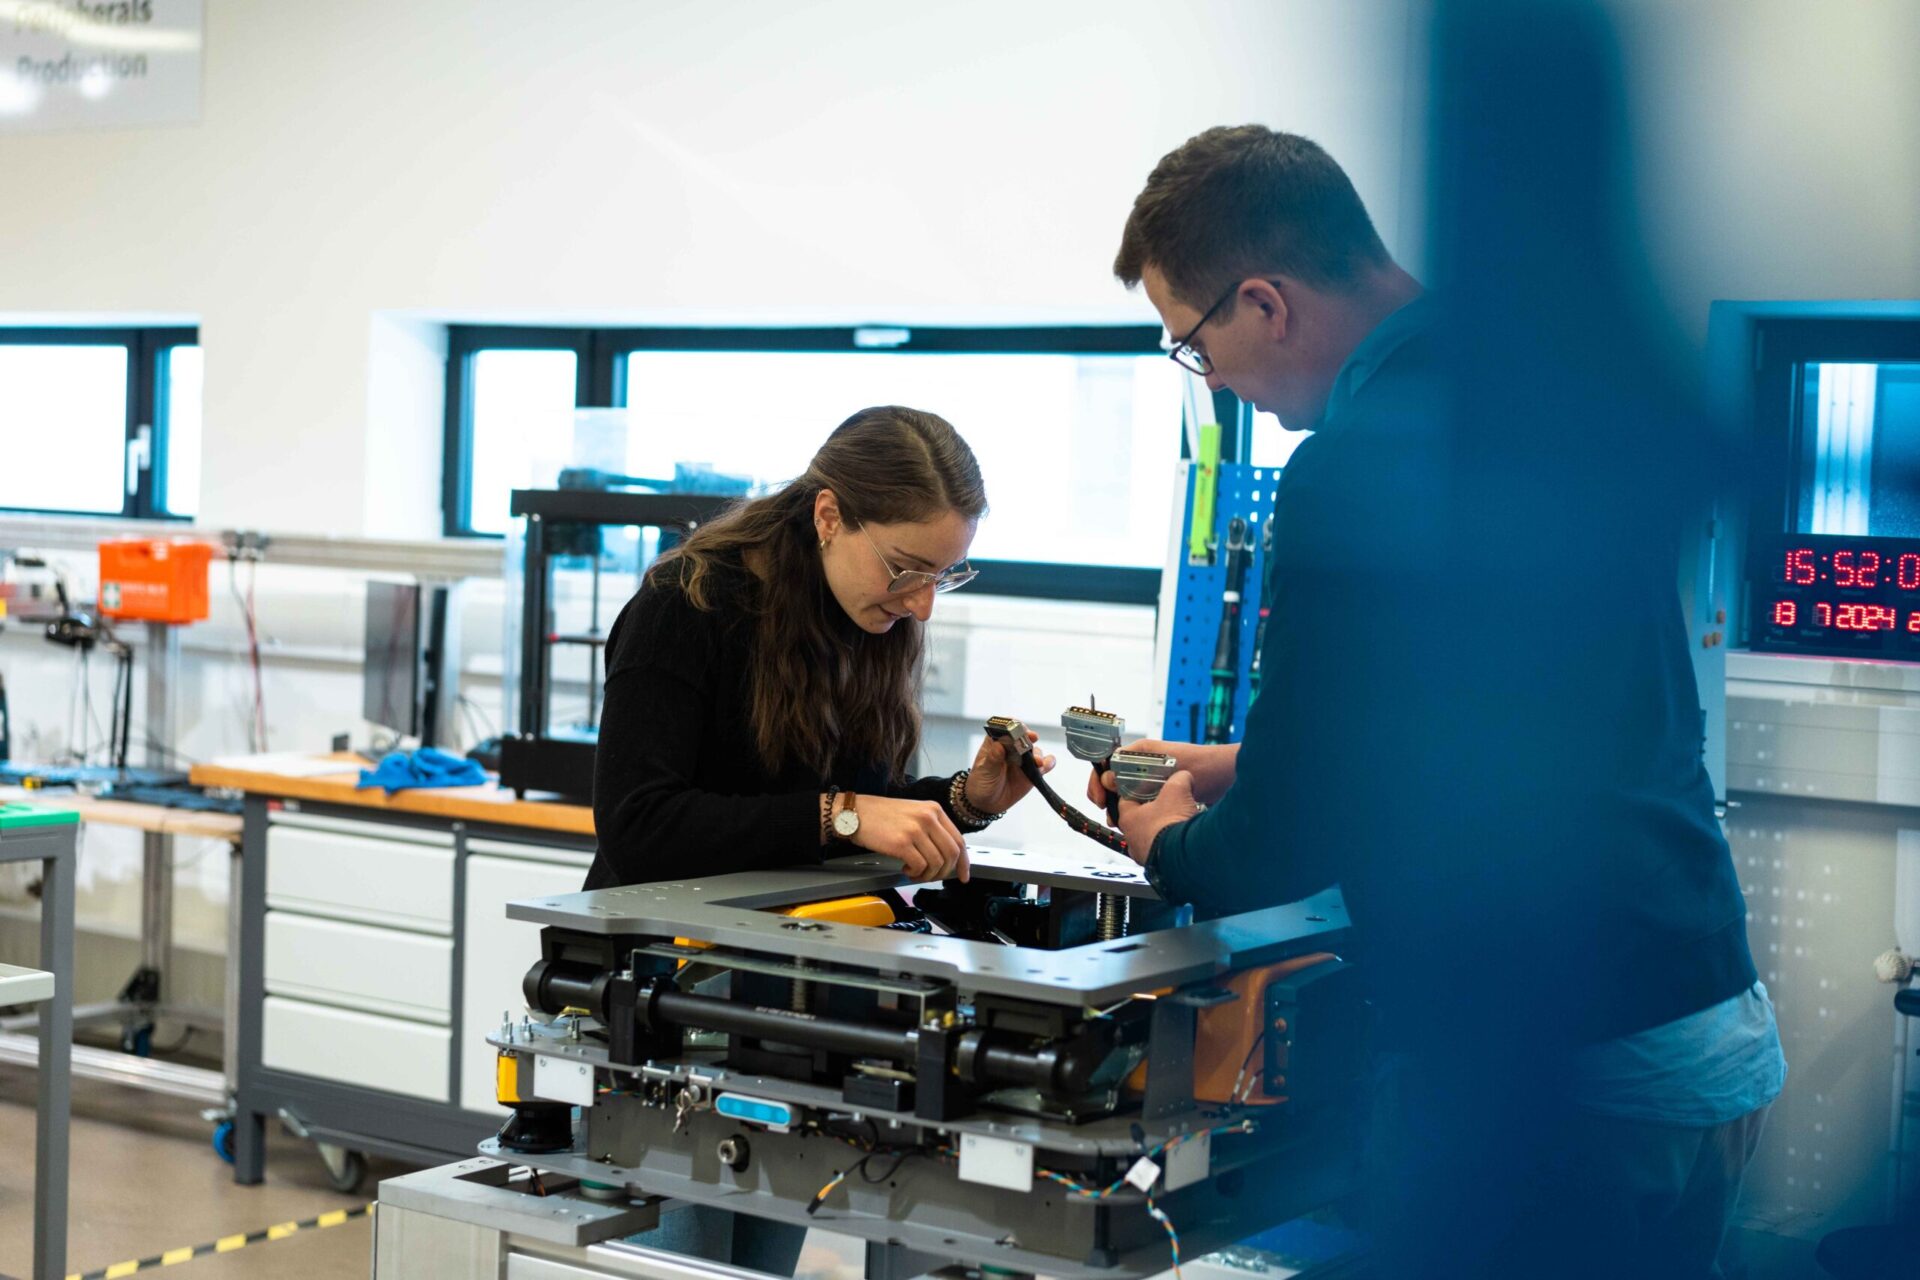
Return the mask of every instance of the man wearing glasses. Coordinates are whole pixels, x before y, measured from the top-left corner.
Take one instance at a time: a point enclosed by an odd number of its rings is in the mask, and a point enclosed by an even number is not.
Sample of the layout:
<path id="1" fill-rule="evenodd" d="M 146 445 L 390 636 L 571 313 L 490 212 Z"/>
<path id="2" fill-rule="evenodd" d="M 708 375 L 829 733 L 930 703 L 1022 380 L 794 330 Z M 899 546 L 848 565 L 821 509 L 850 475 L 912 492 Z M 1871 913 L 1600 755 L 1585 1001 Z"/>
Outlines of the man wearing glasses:
<path id="1" fill-rule="evenodd" d="M 1561 470 L 1529 471 L 1475 428 L 1511 406 L 1457 403 L 1460 387 L 1500 388 L 1498 376 L 1462 383 L 1443 357 L 1439 309 L 1389 256 L 1351 182 L 1324 150 L 1303 138 L 1251 126 L 1206 131 L 1161 160 L 1131 210 L 1114 269 L 1125 285 L 1144 285 L 1182 366 L 1311 437 L 1292 456 L 1276 488 L 1262 687 L 1238 746 L 1150 743 L 1182 765 L 1152 804 L 1121 803 L 1121 828 L 1162 896 L 1220 914 L 1291 901 L 1339 884 L 1355 921 L 1355 955 L 1371 974 L 1380 1065 L 1369 1181 L 1384 1275 L 1711 1275 L 1745 1166 L 1786 1072 L 1771 1009 L 1748 952 L 1743 903 L 1700 754 L 1700 712 L 1669 560 L 1635 559 L 1630 570 L 1512 555 L 1526 570 L 1501 576 L 1502 544 L 1588 545 L 1552 525 Z M 1598 606 L 1560 617 L 1584 574 Z M 1497 511 L 1545 513 L 1531 528 L 1500 527 Z M 1100 803 L 1110 776 L 1088 784 Z"/>

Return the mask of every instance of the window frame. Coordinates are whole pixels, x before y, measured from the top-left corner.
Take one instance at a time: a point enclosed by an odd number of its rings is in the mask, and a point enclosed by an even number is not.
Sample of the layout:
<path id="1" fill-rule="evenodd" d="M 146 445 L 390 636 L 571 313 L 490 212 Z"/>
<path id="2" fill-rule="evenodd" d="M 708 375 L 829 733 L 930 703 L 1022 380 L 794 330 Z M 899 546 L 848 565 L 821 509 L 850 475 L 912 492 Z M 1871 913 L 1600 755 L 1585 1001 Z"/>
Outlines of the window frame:
<path id="1" fill-rule="evenodd" d="M 168 423 L 160 410 L 165 401 L 165 356 L 173 347 L 199 344 L 197 326 L 143 327 L 0 327 L 0 346 L 121 346 L 127 350 L 128 373 L 121 469 L 117 484 L 123 500 L 119 511 L 74 511 L 69 509 L 0 506 L 0 514 L 65 516 L 80 519 L 120 519 L 190 523 L 193 515 L 177 515 L 166 510 Z M 132 491 L 127 488 L 127 460 L 137 446 L 142 427 L 148 431 L 146 464 L 136 469 Z"/>
<path id="2" fill-rule="evenodd" d="M 794 327 L 644 327 L 592 328 L 449 325 L 442 499 L 444 535 L 450 538 L 496 538 L 500 536 L 471 528 L 473 356 L 481 350 L 509 348 L 575 351 L 577 358 L 576 408 L 617 407 L 625 402 L 626 355 L 644 351 L 858 354 L 1165 355 L 1158 325 L 942 326 L 878 324 Z M 978 560 L 985 594 L 1070 601 L 1152 605 L 1159 601 L 1160 568 Z M 1238 404 L 1229 392 L 1216 395 L 1216 411 L 1224 422 L 1239 423 Z M 1236 457 L 1239 431 L 1223 433 L 1223 452 Z M 1186 438 L 1175 423 L 1168 428 L 1181 436 L 1179 457 L 1187 458 Z"/>

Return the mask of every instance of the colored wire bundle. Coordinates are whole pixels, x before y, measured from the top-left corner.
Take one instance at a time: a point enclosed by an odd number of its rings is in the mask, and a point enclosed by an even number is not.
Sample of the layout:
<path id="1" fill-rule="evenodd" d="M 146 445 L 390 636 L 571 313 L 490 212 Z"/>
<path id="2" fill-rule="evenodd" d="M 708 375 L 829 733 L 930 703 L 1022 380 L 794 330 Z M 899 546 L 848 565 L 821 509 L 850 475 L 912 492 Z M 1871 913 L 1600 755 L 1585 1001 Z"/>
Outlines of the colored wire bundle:
<path id="1" fill-rule="evenodd" d="M 236 555 L 228 555 L 230 590 L 240 610 L 245 628 L 252 688 L 251 706 L 247 714 L 247 732 L 251 751 L 267 751 L 267 724 L 264 709 L 264 687 L 255 593 L 257 574 L 257 555 L 248 555 L 248 580 L 243 594 L 238 578 Z"/>
<path id="2" fill-rule="evenodd" d="M 1048 1169 L 1036 1169 L 1035 1175 L 1066 1188 L 1073 1194 L 1092 1200 L 1101 1200 L 1120 1192 L 1129 1185 L 1125 1176 L 1101 1188 L 1089 1187 L 1064 1174 Z M 1211 1129 L 1177 1135 L 1144 1152 L 1144 1158 L 1155 1159 L 1205 1132 L 1208 1136 L 1256 1132 L 1258 1123 L 1250 1118 L 1230 1124 L 1218 1126 Z M 1169 1215 L 1159 1207 L 1151 1190 L 1144 1192 L 1146 1211 L 1168 1234 L 1172 1256 L 1172 1269 L 1177 1277 L 1180 1273 L 1181 1260 L 1178 1232 Z"/>
<path id="3" fill-rule="evenodd" d="M 880 1144 L 878 1126 L 869 1118 L 862 1117 L 872 1134 L 871 1139 L 863 1141 L 835 1132 L 817 1123 L 811 1126 L 812 1131 L 845 1144 L 861 1153 L 861 1157 L 842 1171 L 836 1171 L 834 1177 L 817 1192 L 806 1208 L 808 1215 L 816 1214 L 829 1195 L 851 1175 L 858 1174 L 862 1182 L 873 1186 L 890 1180 L 908 1159 L 929 1153 L 920 1147 L 891 1147 Z M 892 1157 L 892 1163 L 882 1172 L 876 1172 L 868 1166 L 875 1157 Z"/>
<path id="4" fill-rule="evenodd" d="M 1178 1232 L 1170 1218 L 1156 1203 L 1151 1192 L 1146 1195 L 1146 1208 L 1149 1215 L 1161 1225 L 1169 1237 L 1173 1272 L 1177 1279 L 1181 1276 L 1181 1257 Z"/>
<path id="5" fill-rule="evenodd" d="M 845 1171 L 836 1171 L 833 1177 L 817 1191 L 807 1206 L 805 1212 L 809 1215 L 815 1214 L 824 1203 L 827 1197 L 839 1186 L 844 1182 L 851 1170 Z"/>
<path id="6" fill-rule="evenodd" d="M 1175 1149 L 1204 1132 L 1210 1136 L 1257 1132 L 1258 1125 L 1256 1121 L 1248 1119 L 1202 1131 L 1179 1134 L 1144 1152 L 1144 1158 L 1157 1159 L 1164 1153 Z M 1125 1175 L 1102 1188 L 1089 1187 L 1053 1170 L 1039 1169 L 1035 1174 L 1065 1187 L 1076 1194 L 1091 1199 L 1102 1199 L 1122 1191 L 1128 1184 Z"/>
<path id="7" fill-rule="evenodd" d="M 1249 1074 L 1249 1069 L 1263 1044 L 1267 1034 L 1264 1028 L 1253 1042 L 1241 1064 L 1229 1092 L 1229 1101 L 1238 1104 L 1244 1104 L 1250 1096 L 1262 1073 L 1256 1072 Z"/>

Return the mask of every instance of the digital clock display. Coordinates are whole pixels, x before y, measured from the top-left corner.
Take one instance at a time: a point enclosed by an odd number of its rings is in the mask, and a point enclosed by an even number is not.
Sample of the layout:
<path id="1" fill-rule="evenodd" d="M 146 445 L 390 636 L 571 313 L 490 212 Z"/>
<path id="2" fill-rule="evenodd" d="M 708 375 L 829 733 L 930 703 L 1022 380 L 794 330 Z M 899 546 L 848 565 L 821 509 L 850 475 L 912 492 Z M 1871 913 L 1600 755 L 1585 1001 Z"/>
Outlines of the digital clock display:
<path id="1" fill-rule="evenodd" d="M 1749 639 L 1754 649 L 1920 662 L 1920 539 L 1795 535 L 1759 549 L 1765 573 L 1754 573 L 1750 595 Z"/>

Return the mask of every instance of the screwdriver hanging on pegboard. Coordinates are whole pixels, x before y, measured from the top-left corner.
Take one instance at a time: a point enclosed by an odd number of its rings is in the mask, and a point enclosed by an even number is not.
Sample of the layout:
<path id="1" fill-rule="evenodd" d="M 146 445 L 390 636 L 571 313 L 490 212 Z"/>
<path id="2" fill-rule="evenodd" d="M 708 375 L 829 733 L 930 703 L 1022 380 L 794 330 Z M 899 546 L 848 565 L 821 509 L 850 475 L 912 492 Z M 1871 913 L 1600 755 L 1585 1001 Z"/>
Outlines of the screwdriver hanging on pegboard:
<path id="1" fill-rule="evenodd" d="M 1204 741 L 1208 743 L 1230 742 L 1236 691 L 1238 686 L 1241 606 L 1251 552 L 1247 537 L 1247 521 L 1236 515 L 1229 522 L 1226 543 L 1226 588 L 1223 594 L 1221 622 L 1212 663 L 1212 681 L 1205 718 Z"/>
<path id="2" fill-rule="evenodd" d="M 1249 679 L 1250 690 L 1249 703 L 1259 695 L 1261 686 L 1264 646 L 1272 602 L 1269 598 L 1267 587 L 1271 583 L 1274 521 L 1270 513 L 1261 525 L 1261 570 L 1262 586 L 1255 629 Z"/>

